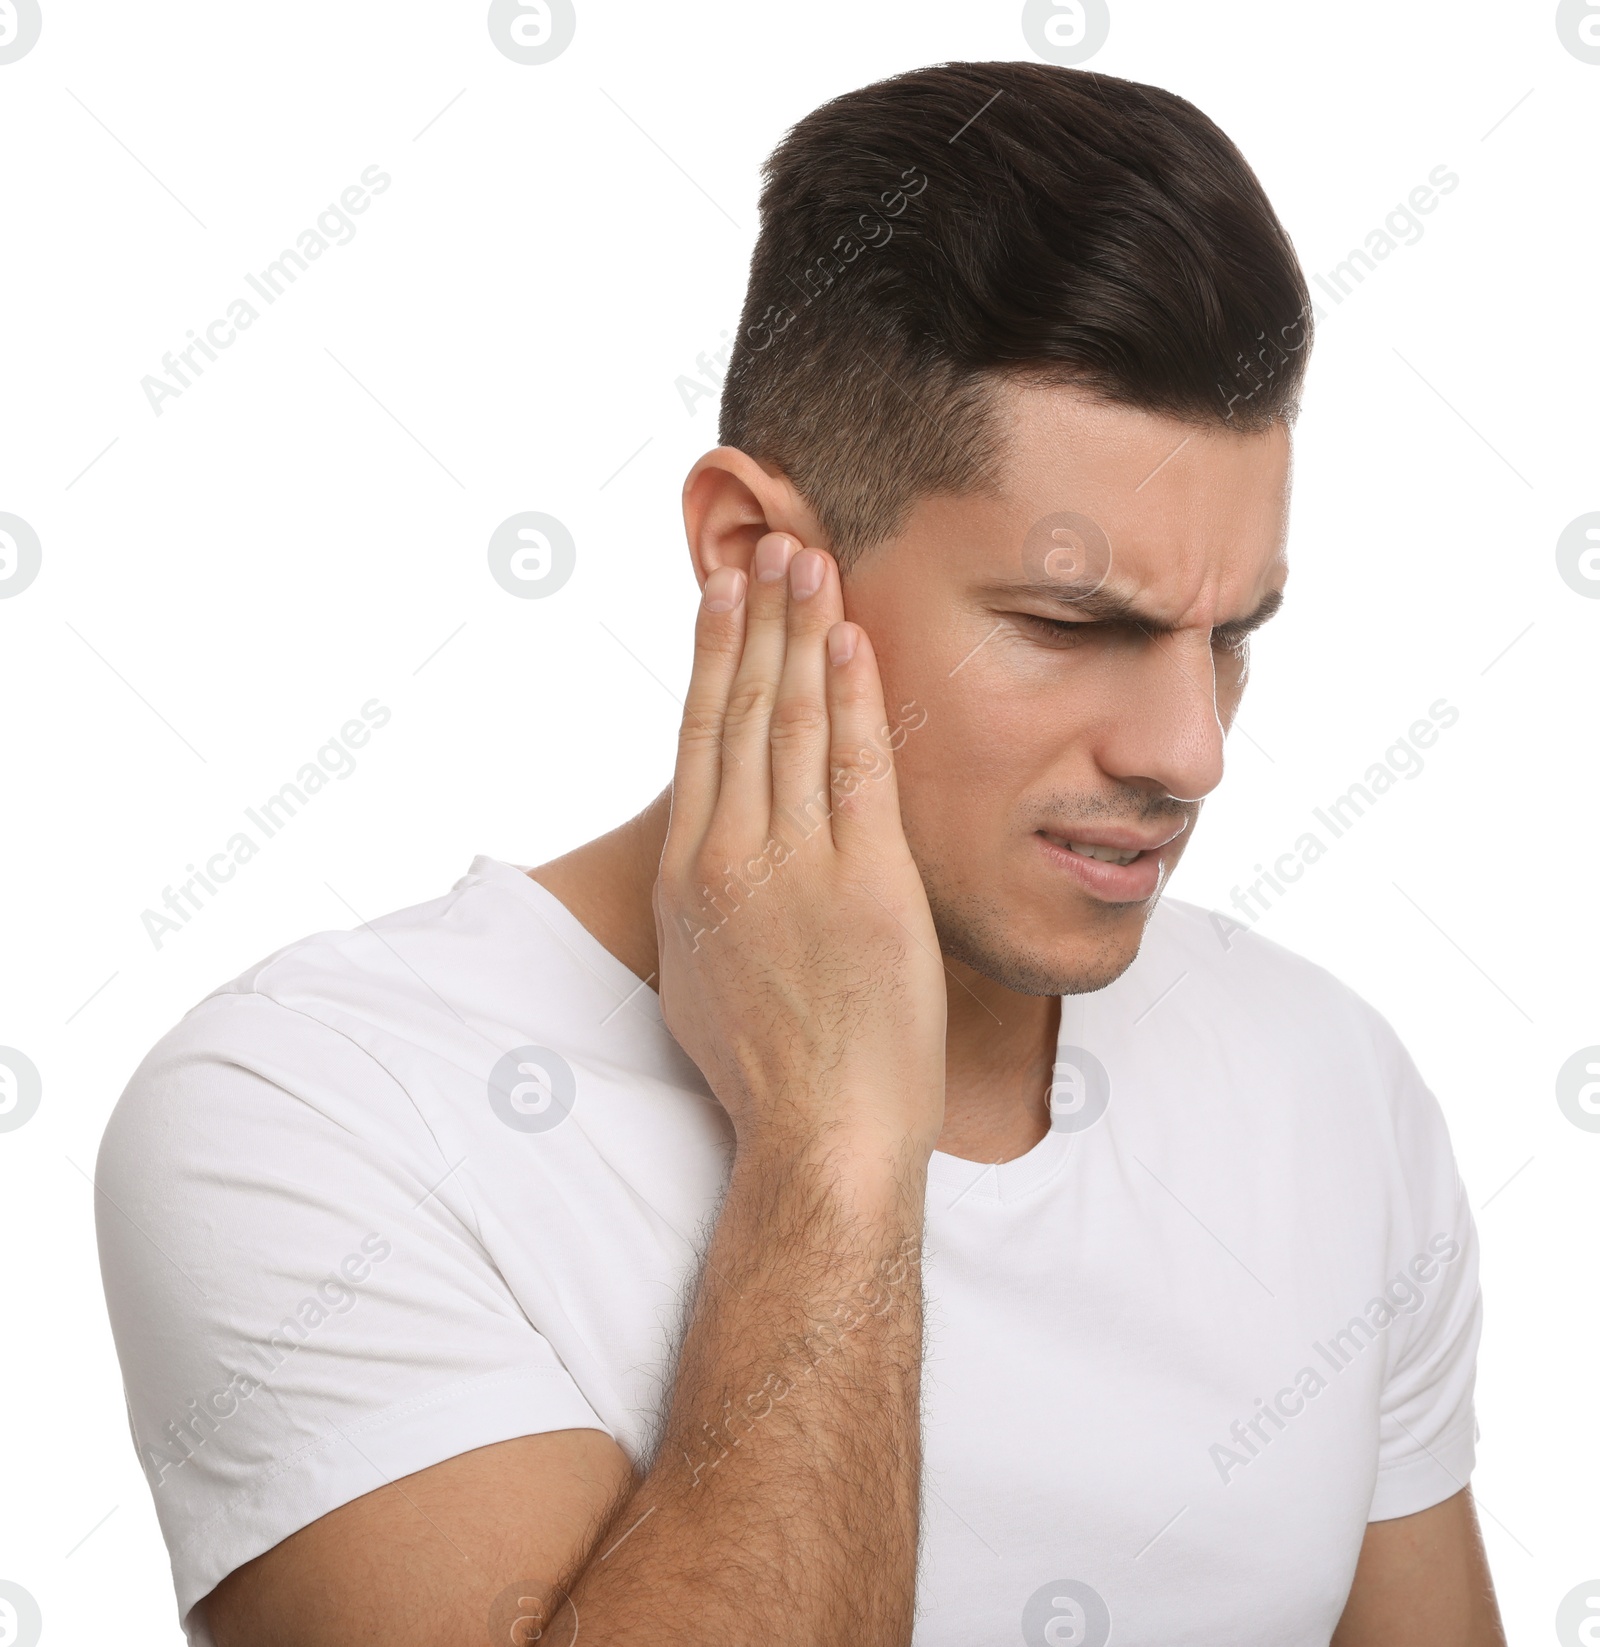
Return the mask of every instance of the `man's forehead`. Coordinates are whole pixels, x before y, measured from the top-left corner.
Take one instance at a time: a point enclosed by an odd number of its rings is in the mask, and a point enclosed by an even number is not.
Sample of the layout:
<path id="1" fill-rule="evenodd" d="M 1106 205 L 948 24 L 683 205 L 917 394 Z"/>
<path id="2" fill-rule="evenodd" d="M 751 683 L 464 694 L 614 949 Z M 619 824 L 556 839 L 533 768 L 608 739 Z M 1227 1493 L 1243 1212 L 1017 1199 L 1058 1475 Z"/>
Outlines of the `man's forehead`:
<path id="1" fill-rule="evenodd" d="M 1147 523 L 1169 542 L 1174 529 L 1191 521 L 1261 525 L 1283 514 L 1293 451 L 1285 423 L 1246 433 L 1223 423 L 1187 423 L 1167 415 L 1095 400 L 1076 387 L 1013 387 L 1001 395 L 996 492 L 1011 505 L 1040 516 L 1052 509 L 1076 509 L 1127 532 Z"/>
<path id="2" fill-rule="evenodd" d="M 1210 474 L 1254 474 L 1268 483 L 1286 476 L 1291 443 L 1288 425 L 1280 420 L 1262 429 L 1245 430 L 1221 417 L 1193 421 L 1108 400 L 1080 385 L 1011 379 L 995 384 L 994 405 L 1001 428 L 1000 473 L 1002 490 L 1013 491 L 1031 487 L 1052 475 L 1080 490 L 1100 488 L 1112 494 L 1132 497 L 1169 492 L 1173 482 Z"/>
<path id="3" fill-rule="evenodd" d="M 1243 581 L 1258 593 L 1284 578 L 1291 446 L 1284 426 L 1251 433 L 1185 424 L 1170 417 L 1098 402 L 1073 387 L 1013 388 L 1004 398 L 1009 431 L 991 504 L 1005 519 L 1018 554 L 986 557 L 990 576 L 1018 572 L 1028 581 L 1050 585 L 1081 600 L 1108 583 L 1126 599 L 1164 584 L 1169 602 L 1190 584 L 1197 595 L 1207 583 Z"/>

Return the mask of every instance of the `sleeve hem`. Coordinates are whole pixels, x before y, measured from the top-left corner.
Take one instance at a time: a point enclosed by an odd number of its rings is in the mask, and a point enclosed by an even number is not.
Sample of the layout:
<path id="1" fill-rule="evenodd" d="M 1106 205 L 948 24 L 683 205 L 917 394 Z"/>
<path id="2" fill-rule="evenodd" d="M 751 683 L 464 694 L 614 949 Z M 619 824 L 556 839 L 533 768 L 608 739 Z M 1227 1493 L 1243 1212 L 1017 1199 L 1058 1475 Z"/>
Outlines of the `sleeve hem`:
<path id="1" fill-rule="evenodd" d="M 305 1449 L 257 1488 L 232 1500 L 195 1530 L 173 1554 L 173 1572 L 179 1615 L 192 1642 L 210 1639 L 188 1615 L 231 1572 L 333 1510 L 398 1479 L 480 1447 L 529 1435 L 584 1428 L 611 1433 L 564 1369 L 549 1366 L 502 1372 L 457 1383 L 430 1400 L 403 1402 L 358 1425 L 334 1426 L 335 1434 L 323 1445 Z"/>
<path id="2" fill-rule="evenodd" d="M 1368 1522 L 1393 1519 L 1425 1510 L 1455 1495 L 1468 1485 L 1475 1462 L 1476 1423 L 1470 1408 L 1458 1423 L 1421 1453 L 1380 1469 L 1368 1515 Z"/>

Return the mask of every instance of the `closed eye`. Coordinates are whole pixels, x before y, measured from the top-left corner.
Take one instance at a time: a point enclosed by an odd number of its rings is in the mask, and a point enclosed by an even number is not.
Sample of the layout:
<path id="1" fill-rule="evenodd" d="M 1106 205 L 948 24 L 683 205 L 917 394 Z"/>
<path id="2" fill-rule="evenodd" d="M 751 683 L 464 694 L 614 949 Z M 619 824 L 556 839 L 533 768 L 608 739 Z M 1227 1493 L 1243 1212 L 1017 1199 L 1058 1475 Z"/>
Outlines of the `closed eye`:
<path id="1" fill-rule="evenodd" d="M 1054 619 L 1031 613 L 1016 612 L 1009 615 L 1037 638 L 1048 644 L 1064 649 L 1084 643 L 1097 633 L 1102 634 L 1108 630 L 1129 628 L 1133 626 L 1087 620 L 1075 621 Z"/>
<path id="2" fill-rule="evenodd" d="M 1111 631 L 1150 638 L 1153 632 L 1146 626 L 1133 622 L 1115 622 L 1088 620 L 1075 621 L 1054 619 L 1030 613 L 1013 613 L 1013 617 L 1041 638 L 1054 645 L 1070 646 L 1084 643 L 1093 636 Z M 1244 650 L 1249 640 L 1250 629 L 1242 625 L 1217 626 L 1212 632 L 1211 644 L 1216 649 L 1238 654 Z"/>
<path id="3" fill-rule="evenodd" d="M 1013 611 L 1006 614 L 1036 638 L 1059 649 L 1071 648 L 1108 635 L 1148 640 L 1173 631 L 1130 616 L 1113 616 L 1072 620 L 1051 618 L 1033 612 Z M 1210 640 L 1214 650 L 1242 658 L 1247 652 L 1249 639 L 1281 606 L 1281 591 L 1275 591 L 1249 616 L 1212 628 Z"/>

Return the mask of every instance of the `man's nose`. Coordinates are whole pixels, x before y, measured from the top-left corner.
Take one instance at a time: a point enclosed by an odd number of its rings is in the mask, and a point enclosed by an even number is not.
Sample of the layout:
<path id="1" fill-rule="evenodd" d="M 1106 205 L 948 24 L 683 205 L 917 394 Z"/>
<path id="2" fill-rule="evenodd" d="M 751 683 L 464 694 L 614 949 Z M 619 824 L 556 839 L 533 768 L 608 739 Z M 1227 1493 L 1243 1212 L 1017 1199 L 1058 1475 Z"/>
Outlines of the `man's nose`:
<path id="1" fill-rule="evenodd" d="M 1220 783 L 1224 767 L 1224 731 L 1218 713 L 1215 659 L 1207 634 L 1154 635 L 1128 653 L 1115 673 L 1114 700 L 1109 704 L 1100 741 L 1099 764 L 1111 776 L 1131 782 L 1145 780 L 1177 799 L 1195 802 L 1208 794 Z"/>

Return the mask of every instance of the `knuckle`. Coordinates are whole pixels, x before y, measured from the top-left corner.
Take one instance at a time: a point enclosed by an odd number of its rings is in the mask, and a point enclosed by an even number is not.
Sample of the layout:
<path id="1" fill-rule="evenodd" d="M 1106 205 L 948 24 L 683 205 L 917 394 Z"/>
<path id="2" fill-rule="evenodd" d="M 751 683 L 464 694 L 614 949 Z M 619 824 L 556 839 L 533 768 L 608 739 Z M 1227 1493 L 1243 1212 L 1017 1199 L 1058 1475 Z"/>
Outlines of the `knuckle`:
<path id="1" fill-rule="evenodd" d="M 688 881 L 685 891 L 687 899 L 698 904 L 701 889 L 707 886 L 716 886 L 728 874 L 740 850 L 721 835 L 705 841 L 689 863 L 687 870 Z"/>
<path id="2" fill-rule="evenodd" d="M 863 712 L 871 708 L 879 692 L 877 683 L 866 670 L 843 670 L 834 675 L 833 689 L 841 705 L 846 706 L 853 712 Z"/>
<path id="3" fill-rule="evenodd" d="M 703 680 L 726 680 L 737 664 L 743 644 L 743 638 L 736 629 L 713 629 L 703 625 L 694 636 L 694 672 Z"/>
<path id="4" fill-rule="evenodd" d="M 837 743 L 830 752 L 830 767 L 835 788 L 845 787 L 853 789 L 885 775 L 892 768 L 892 760 L 888 753 L 874 742 L 861 741 L 853 743 Z"/>
<path id="5" fill-rule="evenodd" d="M 837 602 L 830 599 L 825 581 L 823 587 L 809 600 L 792 604 L 788 616 L 788 627 L 792 638 L 813 641 L 825 635 L 842 616 Z"/>
<path id="6" fill-rule="evenodd" d="M 679 729 L 679 745 L 681 750 L 693 753 L 701 751 L 720 742 L 720 729 L 716 722 L 706 715 L 698 713 L 687 707 Z"/>
<path id="7" fill-rule="evenodd" d="M 848 818 L 859 814 L 870 802 L 871 793 L 893 769 L 890 763 L 874 750 L 865 746 L 857 750 L 834 751 L 830 759 L 830 791 L 834 806 Z"/>
<path id="8" fill-rule="evenodd" d="M 815 699 L 804 697 L 793 697 L 781 700 L 775 705 L 772 717 L 772 736 L 775 741 L 812 743 L 828 729 L 830 723 L 826 708 Z"/>
<path id="9" fill-rule="evenodd" d="M 770 682 L 757 680 L 735 683 L 729 695 L 727 706 L 727 718 L 730 722 L 744 724 L 770 716 L 776 691 Z"/>

